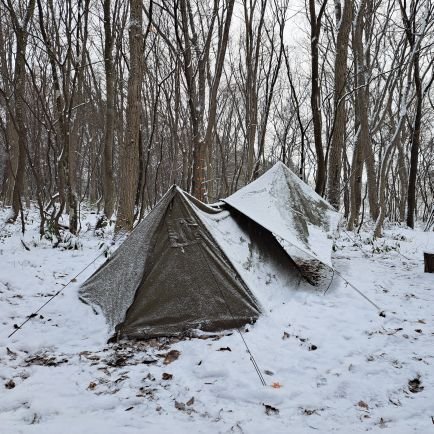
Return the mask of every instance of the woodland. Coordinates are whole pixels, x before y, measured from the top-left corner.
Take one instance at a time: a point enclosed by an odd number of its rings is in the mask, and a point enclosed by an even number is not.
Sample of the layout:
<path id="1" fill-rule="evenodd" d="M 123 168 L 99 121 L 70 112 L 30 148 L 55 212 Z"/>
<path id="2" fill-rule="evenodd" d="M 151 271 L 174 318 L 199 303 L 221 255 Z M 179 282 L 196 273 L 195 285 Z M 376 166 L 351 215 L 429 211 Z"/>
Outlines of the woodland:
<path id="1" fill-rule="evenodd" d="M 347 228 L 351 231 L 372 220 L 374 235 L 379 238 L 385 221 L 398 222 L 413 228 L 419 222 L 428 228 L 432 225 L 434 180 L 433 126 L 434 114 L 434 5 L 431 0 L 307 0 L 303 1 L 277 0 L 0 0 L 0 204 L 11 209 L 6 222 L 20 222 L 25 231 L 27 208 L 37 207 L 40 218 L 40 235 L 81 232 L 81 208 L 86 205 L 100 212 L 99 226 L 116 220 L 116 231 L 129 231 L 174 183 L 204 202 L 212 202 L 227 196 L 256 178 L 276 161 L 282 161 L 345 215 Z"/>
<path id="2" fill-rule="evenodd" d="M 304 433 L 432 433 L 434 420 L 433 322 L 434 218 L 434 0 L 0 0 L 0 432 L 5 433 L 131 434 L 148 433 Z M 134 333 L 119 334 L 130 312 Z M 152 324 L 165 327 L 146 336 Z"/>

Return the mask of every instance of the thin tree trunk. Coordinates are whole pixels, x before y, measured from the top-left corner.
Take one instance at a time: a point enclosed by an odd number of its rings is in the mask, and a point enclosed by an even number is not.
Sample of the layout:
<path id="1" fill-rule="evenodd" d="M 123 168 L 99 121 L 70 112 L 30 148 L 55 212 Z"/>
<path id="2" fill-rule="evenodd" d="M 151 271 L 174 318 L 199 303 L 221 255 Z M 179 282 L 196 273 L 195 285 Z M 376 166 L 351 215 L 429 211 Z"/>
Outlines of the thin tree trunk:
<path id="1" fill-rule="evenodd" d="M 322 195 L 324 191 L 326 179 L 326 172 L 324 152 L 322 142 L 322 127 L 321 104 L 319 73 L 319 52 L 318 47 L 321 28 L 321 20 L 328 0 L 324 0 L 318 15 L 316 17 L 315 4 L 315 0 L 309 0 L 310 21 L 311 29 L 311 75 L 311 105 L 315 148 L 317 163 L 317 172 L 315 190 L 318 194 Z"/>
<path id="2" fill-rule="evenodd" d="M 15 14 L 12 2 L 9 0 L 8 4 L 13 24 L 16 37 L 16 55 L 14 81 L 15 103 L 15 112 L 13 115 L 15 124 L 14 127 L 17 133 L 18 147 L 16 148 L 17 162 L 16 170 L 14 174 L 14 185 L 12 197 L 12 214 L 8 221 L 12 223 L 16 221 L 22 207 L 21 198 L 24 192 L 26 161 L 26 150 L 27 130 L 25 122 L 25 79 L 26 75 L 25 68 L 25 60 L 28 36 L 28 28 L 30 20 L 32 19 L 35 7 L 35 0 L 30 0 L 26 10 L 25 16 L 22 22 L 19 17 Z"/>
<path id="3" fill-rule="evenodd" d="M 345 0 L 342 15 L 340 12 L 340 0 L 335 0 L 336 5 L 338 28 L 335 63 L 334 84 L 334 92 L 335 122 L 331 141 L 328 162 L 327 196 L 329 201 L 334 207 L 338 209 L 340 204 L 340 196 L 342 160 L 342 154 L 344 145 L 344 141 L 346 121 L 346 113 L 345 102 L 343 99 L 346 83 L 347 75 L 347 60 L 349 35 L 351 27 L 353 2 L 350 0 Z"/>
<path id="4" fill-rule="evenodd" d="M 132 230 L 134 221 L 134 208 L 137 189 L 139 162 L 139 156 L 138 152 L 140 123 L 141 101 L 142 69 L 142 50 L 143 46 L 142 27 L 142 0 L 130 0 L 130 16 L 129 35 L 130 65 L 128 83 L 128 93 L 126 119 L 127 124 L 125 138 L 121 151 L 120 160 L 119 206 L 116 227 L 116 232 Z"/>
<path id="5" fill-rule="evenodd" d="M 422 115 L 422 81 L 420 75 L 419 56 L 419 52 L 417 52 L 414 57 L 413 63 L 414 71 L 413 77 L 416 91 L 416 111 L 414 123 L 411 134 L 410 170 L 409 174 L 408 189 L 407 214 L 407 225 L 412 228 L 414 228 L 414 223 L 416 207 L 416 184 L 420 143 L 420 138 Z"/>
<path id="6" fill-rule="evenodd" d="M 114 41 L 111 20 L 111 0 L 104 0 L 104 30 L 105 34 L 104 55 L 104 61 L 106 80 L 106 104 L 105 111 L 104 134 L 103 171 L 104 216 L 108 219 L 111 219 L 114 209 L 114 195 L 113 172 L 113 150 L 114 128 L 114 92 L 115 70 L 113 60 L 113 45 Z"/>

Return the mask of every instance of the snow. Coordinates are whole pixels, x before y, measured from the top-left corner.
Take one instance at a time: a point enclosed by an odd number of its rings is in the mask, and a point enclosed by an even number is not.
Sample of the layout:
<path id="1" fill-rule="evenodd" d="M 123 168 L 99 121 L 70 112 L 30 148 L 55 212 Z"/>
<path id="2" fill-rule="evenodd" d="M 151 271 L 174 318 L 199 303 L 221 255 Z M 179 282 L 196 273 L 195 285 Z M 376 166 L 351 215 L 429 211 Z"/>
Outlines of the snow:
<path id="1" fill-rule="evenodd" d="M 281 162 L 278 162 L 262 176 L 224 200 L 224 202 L 236 209 L 276 235 L 284 248 L 293 256 L 295 248 L 300 256 L 318 260 L 324 264 L 332 267 L 330 255 L 332 248 L 332 237 L 341 217 L 331 206 Z"/>
<path id="2" fill-rule="evenodd" d="M 373 241 L 368 231 L 351 241 L 344 233 L 337 241 L 332 264 L 386 311 L 386 318 L 379 316 L 374 308 L 336 277 L 327 293 L 306 284 L 284 298 L 284 289 L 273 287 L 274 298 L 261 300 L 269 311 L 242 333 L 268 384 L 262 387 L 239 335 L 236 331 L 220 338 L 196 339 L 165 343 L 105 344 L 111 333 L 103 317 L 78 300 L 78 287 L 105 259 L 100 258 L 46 307 L 9 339 L 14 324 L 19 324 L 98 255 L 101 240 L 90 231 L 80 234 L 81 250 L 52 249 L 50 242 L 38 240 L 37 212 L 30 212 L 29 218 L 34 218 L 24 238 L 31 251 L 25 250 L 21 243 L 20 224 L 0 226 L 0 412 L 1 433 L 138 433 L 144 431 L 154 433 L 263 433 L 356 432 L 427 433 L 432 431 L 434 392 L 434 316 L 432 306 L 434 299 L 433 275 L 423 273 L 423 252 L 434 246 L 434 234 L 390 226 L 382 240 Z M 179 358 L 167 364 L 162 361 L 170 350 L 180 350 Z M 97 216 L 83 210 L 84 217 L 94 226 Z M 173 375 L 172 379 L 162 380 L 163 372 Z M 0 221 L 4 221 L 6 211 L 0 211 Z M 43 360 L 50 361 L 53 366 L 45 366 Z M 235 243 L 234 252 L 243 250 Z"/>
<path id="3" fill-rule="evenodd" d="M 258 250 L 247 232 L 240 227 L 227 210 L 216 214 L 205 213 L 195 206 L 196 212 L 219 245 L 228 257 L 231 263 L 247 285 L 262 307 L 263 313 L 267 312 L 276 305 L 289 300 L 296 293 L 287 288 L 297 289 L 301 279 L 300 273 L 292 266 L 289 260 L 283 264 L 273 260 Z"/>

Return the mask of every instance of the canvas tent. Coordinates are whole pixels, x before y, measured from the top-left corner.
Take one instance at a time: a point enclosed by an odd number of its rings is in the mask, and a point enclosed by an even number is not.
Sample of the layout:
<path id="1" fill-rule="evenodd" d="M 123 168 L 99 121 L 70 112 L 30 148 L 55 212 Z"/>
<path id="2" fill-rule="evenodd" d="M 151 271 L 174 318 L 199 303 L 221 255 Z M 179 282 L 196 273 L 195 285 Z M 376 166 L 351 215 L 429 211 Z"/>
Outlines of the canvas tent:
<path id="1" fill-rule="evenodd" d="M 256 215 L 248 216 L 254 208 L 245 206 L 249 201 L 237 200 L 244 195 L 232 196 L 219 207 L 208 206 L 198 201 L 174 185 L 107 262 L 90 277 L 80 288 L 80 298 L 100 310 L 120 337 L 146 338 L 150 337 L 178 335 L 194 329 L 213 331 L 238 327 L 257 319 L 263 310 L 274 299 L 282 299 L 290 294 L 289 288 L 295 288 L 300 279 L 300 270 L 289 254 L 285 244 L 294 240 L 283 241 L 283 232 L 275 219 L 276 230 Z M 302 248 L 310 249 L 309 237 L 304 236 Z M 251 200 L 256 195 L 248 190 L 253 183 L 243 189 Z M 263 196 L 253 199 L 259 209 L 262 205 Z M 302 230 L 297 225 L 294 230 Z"/>
<path id="2" fill-rule="evenodd" d="M 228 205 L 272 232 L 292 257 L 303 257 L 309 260 L 315 260 L 331 267 L 332 236 L 336 229 L 340 219 L 340 215 L 331 205 L 315 192 L 286 166 L 279 161 L 269 170 L 265 174 L 227 198 L 223 200 Z"/>

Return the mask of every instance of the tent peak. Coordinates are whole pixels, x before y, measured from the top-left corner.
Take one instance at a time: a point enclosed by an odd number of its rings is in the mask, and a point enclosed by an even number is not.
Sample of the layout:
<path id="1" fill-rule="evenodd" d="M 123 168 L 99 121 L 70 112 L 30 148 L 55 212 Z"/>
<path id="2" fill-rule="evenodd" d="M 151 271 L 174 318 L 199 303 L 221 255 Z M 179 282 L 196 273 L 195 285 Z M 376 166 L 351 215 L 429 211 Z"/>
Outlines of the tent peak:
<path id="1" fill-rule="evenodd" d="M 234 208 L 277 236 L 286 242 L 282 244 L 285 249 L 288 242 L 299 253 L 315 259 L 327 265 L 331 265 L 332 235 L 337 227 L 340 217 L 333 207 L 304 182 L 284 164 L 279 161 L 261 176 L 224 200 L 230 207 Z"/>

